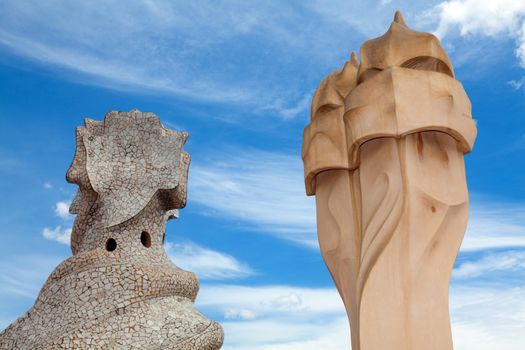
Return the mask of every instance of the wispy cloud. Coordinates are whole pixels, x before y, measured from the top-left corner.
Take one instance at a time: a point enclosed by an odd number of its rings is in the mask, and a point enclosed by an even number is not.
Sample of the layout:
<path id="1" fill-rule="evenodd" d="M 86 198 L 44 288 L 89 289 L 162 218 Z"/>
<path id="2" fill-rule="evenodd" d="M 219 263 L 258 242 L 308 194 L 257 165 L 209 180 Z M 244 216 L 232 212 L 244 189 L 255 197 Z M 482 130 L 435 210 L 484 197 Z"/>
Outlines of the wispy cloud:
<path id="1" fill-rule="evenodd" d="M 389 1 L 358 2 L 317 0 L 308 2 L 267 1 L 256 5 L 236 0 L 222 2 L 220 6 L 208 1 L 195 2 L 162 0 L 153 2 L 145 0 L 124 4 L 118 1 L 72 3 L 56 0 L 42 1 L 4 1 L 0 15 L 0 47 L 55 69 L 62 76 L 82 83 L 142 93 L 163 93 L 187 99 L 239 106 L 254 113 L 275 115 L 288 119 L 305 112 L 309 104 L 309 96 L 324 75 L 341 66 L 351 50 L 357 51 L 363 40 L 383 33 L 390 23 L 396 4 Z M 525 38 L 523 2 L 512 0 L 488 1 L 452 0 L 442 2 L 428 10 L 430 2 L 424 1 L 403 5 L 407 17 L 416 17 L 427 9 L 424 24 L 432 23 L 440 35 L 445 36 L 458 28 L 461 35 L 479 34 L 494 37 L 502 35 L 517 41 L 516 56 L 525 64 Z"/>
<path id="2" fill-rule="evenodd" d="M 177 243 L 167 242 L 165 248 L 168 255 L 177 266 L 183 269 L 196 273 L 200 279 L 215 280 L 223 280 L 243 278 L 254 275 L 256 272 L 246 264 L 238 261 L 237 259 L 230 255 L 203 247 L 196 244 L 188 242 L 184 243 Z"/>
<path id="3" fill-rule="evenodd" d="M 219 285 L 207 285 L 199 295 L 199 299 L 198 304 L 203 307 L 216 309 L 225 313 L 226 310 L 238 309 L 249 310 L 263 318 L 269 317 L 273 315 L 279 315 L 283 316 L 295 314 L 314 318 L 321 315 L 330 316 L 345 315 L 344 307 L 337 291 L 335 288 L 309 288 L 293 286 L 275 285 L 255 287 L 236 285 L 229 285 L 221 284 Z"/>
<path id="4" fill-rule="evenodd" d="M 278 116 L 289 119 L 307 112 L 311 93 L 325 74 L 341 66 L 351 50 L 357 51 L 363 40 L 383 33 L 390 23 L 396 4 L 389 1 L 358 2 L 318 0 L 303 3 L 280 1 L 267 1 L 256 6 L 246 1 L 224 1 L 219 8 L 214 2 L 160 1 L 135 1 L 130 4 L 112 0 L 103 3 L 85 2 L 80 4 L 51 0 L 46 2 L 30 1 L 13 1 L 4 3 L 0 12 L 0 47 L 55 69 L 61 76 L 86 84 L 143 93 L 168 94 L 183 98 L 241 107 L 254 113 Z M 419 2 L 404 6 L 406 16 L 413 17 L 427 9 L 424 24 L 433 23 L 440 35 L 450 34 L 458 27 L 461 35 L 479 34 L 493 37 L 502 34 L 517 41 L 516 55 L 525 63 L 525 36 L 522 1 L 507 0 L 478 2 L 474 0 L 443 1 L 428 11 L 429 2 Z M 506 11 L 493 11 L 501 5 Z"/>
<path id="5" fill-rule="evenodd" d="M 253 150 L 234 150 L 222 151 L 230 156 L 225 160 L 218 160 L 194 165 L 190 172 L 189 185 L 193 201 L 212 209 L 214 214 L 229 220 L 242 221 L 249 230 L 270 233 L 282 239 L 294 241 L 317 249 L 315 203 L 312 197 L 306 197 L 304 190 L 302 164 L 299 156 Z M 468 228 L 461 250 L 469 251 L 507 247 L 525 247 L 525 203 L 506 203 L 482 196 L 472 195 Z"/>
<path id="6" fill-rule="evenodd" d="M 253 311 L 248 309 L 241 309 L 232 308 L 224 310 L 224 318 L 227 319 L 234 319 L 251 320 L 255 319 L 259 316 Z"/>
<path id="7" fill-rule="evenodd" d="M 454 348 L 460 350 L 492 350 L 496 349 L 515 350 L 521 350 L 525 341 L 525 334 L 522 329 L 525 322 L 525 286 L 489 287 L 469 287 L 452 285 L 450 301 L 451 305 L 452 330 L 454 338 Z"/>
<path id="8" fill-rule="evenodd" d="M 0 173 L 18 173 L 25 169 L 26 165 L 23 160 L 19 158 L 19 155 L 8 150 L 0 148 Z"/>
<path id="9" fill-rule="evenodd" d="M 525 77 L 520 78 L 522 79 L 516 80 L 511 80 L 506 83 L 511 87 L 511 88 L 515 90 L 519 90 L 525 83 Z"/>
<path id="10" fill-rule="evenodd" d="M 213 25 L 221 26 L 215 21 L 208 21 L 197 7 L 178 5 L 167 1 L 154 4 L 148 1 L 141 1 L 123 6 L 116 1 L 108 2 L 103 6 L 94 3 L 70 4 L 59 1 L 50 1 L 45 4 L 36 2 L 22 4 L 15 2 L 5 4 L 2 13 L 3 28 L 0 32 L 0 43 L 21 55 L 46 63 L 63 67 L 98 78 L 90 82 L 102 86 L 124 89 L 145 88 L 156 91 L 163 91 L 183 96 L 218 101 L 222 100 L 237 101 L 245 99 L 246 93 L 242 90 L 216 84 L 215 80 L 208 80 L 201 74 L 198 79 L 191 80 L 191 74 L 185 74 L 185 67 L 198 72 L 183 58 L 193 50 L 210 43 L 205 34 L 214 31 Z M 202 29 L 197 38 L 176 36 L 183 33 L 191 34 L 190 28 L 192 20 L 185 16 L 185 11 L 193 12 L 212 28 Z M 226 37 L 235 33 L 222 29 L 214 34 Z M 17 25 L 17 21 L 23 21 L 27 24 L 22 29 Z M 111 14 L 119 13 L 118 18 Z"/>
<path id="11" fill-rule="evenodd" d="M 344 307 L 335 288 L 305 288 L 279 285 L 271 286 L 250 287 L 235 285 L 203 285 L 197 303 L 198 307 L 224 315 L 225 320 L 221 322 L 226 331 L 225 346 L 229 349 L 320 349 L 348 349 L 350 345 L 349 327 Z M 484 350 L 495 349 L 518 350 L 522 348 L 525 335 L 521 330 L 525 321 L 525 290 L 521 287 L 512 288 L 468 287 L 453 285 L 451 289 L 451 312 L 455 349 L 462 350 L 480 349 Z M 291 307 L 281 308 L 275 305 L 277 300 L 290 300 L 289 295 L 294 295 Z"/>
<path id="12" fill-rule="evenodd" d="M 315 211 L 313 198 L 306 196 L 304 189 L 301 158 L 296 156 L 253 150 L 240 151 L 231 149 L 223 152 L 230 155 L 226 160 L 211 161 L 204 164 L 194 164 L 190 172 L 189 184 L 192 201 L 213 209 L 214 213 L 231 220 L 240 220 L 246 225 L 248 229 L 270 233 L 282 238 L 310 246 L 316 247 L 315 225 Z"/>
<path id="13" fill-rule="evenodd" d="M 318 349 L 322 344 L 328 349 L 348 349 L 350 342 L 348 323 L 342 302 L 335 288 L 305 288 L 294 286 L 273 285 L 268 286 L 252 287 L 237 285 L 202 285 L 196 307 L 223 315 L 224 320 L 220 323 L 225 328 L 226 340 L 225 346 L 229 349 Z"/>
<path id="14" fill-rule="evenodd" d="M 459 279 L 473 278 L 492 273 L 508 272 L 513 273 L 519 270 L 523 270 L 525 273 L 525 251 L 521 250 L 509 250 L 511 251 L 493 252 L 489 253 L 489 254 L 478 259 L 473 259 L 461 263 L 458 267 L 454 269 L 452 276 Z"/>
<path id="15" fill-rule="evenodd" d="M 525 203 L 511 203 L 499 202 L 495 199 L 481 196 L 472 195 L 472 199 L 468 226 L 466 235 L 461 247 L 461 251 L 469 251 L 498 248 L 525 247 Z"/>
<path id="16" fill-rule="evenodd" d="M 242 350 L 246 349 L 259 350 L 316 350 L 320 349 L 341 350 L 348 350 L 350 347 L 350 335 L 349 328 L 346 316 L 338 316 L 340 317 L 306 318 L 301 318 L 297 317 L 289 318 L 280 318 L 276 317 L 269 319 L 254 320 L 242 322 L 242 321 L 235 322 L 229 321 L 221 323 L 227 335 L 225 339 L 225 348 L 235 350 Z"/>
<path id="17" fill-rule="evenodd" d="M 341 65 L 341 57 L 348 57 L 348 48 L 340 46 L 342 41 L 347 43 L 351 25 L 318 12 L 313 15 L 311 6 L 278 1 L 269 1 L 256 5 L 241 1 L 225 1 L 219 6 L 213 2 L 161 1 L 136 1 L 124 4 L 114 0 L 101 3 L 86 2 L 75 4 L 57 0 L 44 1 L 3 2 L 1 14 L 0 45 L 17 54 L 55 68 L 60 73 L 70 72 L 67 76 L 83 83 L 130 91 L 164 93 L 194 100 L 240 105 L 262 112 L 266 106 L 282 100 L 271 112 L 284 118 L 290 118 L 302 111 L 307 104 L 304 97 L 318 83 L 320 71 L 309 67 L 322 67 L 332 70 Z"/>
<path id="18" fill-rule="evenodd" d="M 516 54 L 520 59 L 521 64 L 525 69 L 525 19 L 522 24 L 521 28 L 519 32 L 517 42 L 518 40 L 518 46 L 516 50 Z"/>
<path id="19" fill-rule="evenodd" d="M 45 280 L 51 272 L 60 262 L 60 257 L 54 256 L 48 256 L 35 254 L 33 255 L 21 255 L 13 257 L 7 260 L 0 261 L 0 267 L 3 272 L 0 277 L 0 296 L 5 300 L 14 297 L 21 297 L 33 300 L 37 295 Z"/>
<path id="20" fill-rule="evenodd" d="M 62 228 L 62 226 L 58 225 L 53 229 L 46 227 L 43 229 L 42 233 L 43 237 L 47 239 L 56 241 L 62 244 L 68 245 L 70 244 L 70 240 L 72 229 L 70 228 Z"/>
<path id="21" fill-rule="evenodd" d="M 335 288 L 317 288 L 281 285 L 251 286 L 216 284 L 203 284 L 197 302 L 197 308 L 222 315 L 221 323 L 227 335 L 224 346 L 229 349 L 286 350 L 303 349 L 312 350 L 322 348 L 338 350 L 348 349 L 350 342 L 349 328 L 343 304 Z M 482 287 L 471 287 L 460 285 L 455 282 L 451 289 L 451 305 L 452 329 L 456 349 L 461 350 L 479 349 L 484 350 L 495 349 L 520 350 L 525 340 L 525 334 L 521 332 L 525 319 L 525 288 L 521 285 L 505 288 L 488 286 Z M 34 300 L 43 282 L 61 258 L 39 256 L 20 256 L 0 263 L 0 267 L 4 272 L 0 279 L 0 294 L 4 299 L 16 296 Z M 6 325 L 18 316 L 9 314 L 4 322 Z"/>
<path id="22" fill-rule="evenodd" d="M 382 0 L 376 1 L 358 1 L 336 0 L 316 0 L 307 2 L 308 5 L 317 15 L 329 18 L 343 28 L 349 25 L 353 33 L 358 33 L 362 34 L 363 39 L 369 39 L 376 36 L 382 35 L 388 28 L 392 20 L 396 6 L 389 1 Z M 416 12 L 425 3 L 425 1 L 408 3 L 404 4 L 403 8 L 406 14 Z M 359 51 L 357 46 L 352 49 L 357 52 Z"/>
<path id="23" fill-rule="evenodd" d="M 300 100 L 296 101 L 291 101 L 294 103 L 291 105 L 287 105 L 288 101 L 284 101 L 281 99 L 279 99 L 262 107 L 261 110 L 262 112 L 267 111 L 272 111 L 276 112 L 285 119 L 291 119 L 296 117 L 302 113 L 306 118 L 309 114 L 309 110 L 312 99 L 313 92 L 306 93 Z"/>

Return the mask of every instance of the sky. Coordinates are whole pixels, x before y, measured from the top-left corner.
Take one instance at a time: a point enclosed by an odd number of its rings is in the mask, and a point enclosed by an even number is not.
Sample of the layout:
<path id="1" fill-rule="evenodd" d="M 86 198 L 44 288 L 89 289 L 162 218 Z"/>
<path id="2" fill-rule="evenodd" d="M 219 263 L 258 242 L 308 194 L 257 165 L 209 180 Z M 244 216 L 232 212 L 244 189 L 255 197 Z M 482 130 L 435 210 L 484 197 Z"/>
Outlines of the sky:
<path id="1" fill-rule="evenodd" d="M 321 257 L 317 243 L 314 199 L 305 195 L 301 155 L 302 130 L 309 121 L 310 100 L 319 82 L 329 73 L 343 65 L 365 40 L 384 34 L 398 8 L 411 28 L 438 34 L 454 65 L 455 72 L 471 99 L 479 134 L 473 152 L 465 157 L 470 195 L 470 222 L 452 274 L 449 302 L 456 350 L 521 349 L 525 347 L 525 97 L 525 0 L 373 1 L 220 1 L 19 1 L 0 0 L 0 254 L 0 329 L 4 328 L 30 308 L 47 276 L 60 262 L 70 256 L 69 236 L 74 218 L 67 210 L 77 188 L 64 180 L 75 150 L 75 128 L 87 117 L 100 121 L 109 110 L 155 112 L 166 126 L 191 134 L 185 148 L 192 155 L 187 207 L 180 211 L 180 218 L 167 223 L 166 252 L 179 267 L 195 272 L 202 283 L 196 305 L 206 316 L 220 322 L 225 330 L 224 349 L 282 350 L 295 349 L 350 349 L 349 330 L 344 308 Z"/>

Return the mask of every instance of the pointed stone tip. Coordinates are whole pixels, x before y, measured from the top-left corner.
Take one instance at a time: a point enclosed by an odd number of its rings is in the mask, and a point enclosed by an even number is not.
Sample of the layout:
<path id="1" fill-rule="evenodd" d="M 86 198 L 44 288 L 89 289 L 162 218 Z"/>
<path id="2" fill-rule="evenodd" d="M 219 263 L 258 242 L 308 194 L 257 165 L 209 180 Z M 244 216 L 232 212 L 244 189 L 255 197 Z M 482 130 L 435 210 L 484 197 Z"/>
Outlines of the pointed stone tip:
<path id="1" fill-rule="evenodd" d="M 350 60 L 353 65 L 358 66 L 359 64 L 358 60 L 357 55 L 354 51 L 352 51 Z"/>
<path id="2" fill-rule="evenodd" d="M 407 27 L 407 25 L 400 11 L 398 9 L 395 13 L 394 18 L 394 22 L 395 22 L 404 26 Z"/>

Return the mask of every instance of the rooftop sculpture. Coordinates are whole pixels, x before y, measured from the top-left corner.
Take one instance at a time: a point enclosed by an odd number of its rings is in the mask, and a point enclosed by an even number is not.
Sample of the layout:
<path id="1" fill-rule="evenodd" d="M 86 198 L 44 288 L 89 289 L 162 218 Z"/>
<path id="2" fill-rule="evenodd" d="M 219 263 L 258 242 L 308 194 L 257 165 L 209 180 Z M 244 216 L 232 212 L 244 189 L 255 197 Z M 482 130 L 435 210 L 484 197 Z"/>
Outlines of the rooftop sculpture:
<path id="1" fill-rule="evenodd" d="M 450 276 L 467 224 L 468 198 L 463 155 L 471 151 L 477 132 L 471 113 L 470 102 L 462 86 L 455 78 L 451 62 L 435 36 L 409 29 L 399 11 L 387 32 L 381 37 L 367 41 L 361 47 L 361 63 L 353 53 L 351 60 L 321 82 L 313 98 L 310 123 L 304 130 L 302 157 L 304 161 L 306 193 L 316 196 L 318 237 L 322 254 L 345 305 L 350 322 L 353 350 L 440 350 L 453 349 L 448 308 L 448 293 Z"/>
<path id="2" fill-rule="evenodd" d="M 223 329 L 216 323 L 207 319 L 193 307 L 199 287 L 195 274 L 179 269 L 169 260 L 163 248 L 166 220 L 178 216 L 178 209 L 185 207 L 188 170 L 191 156 L 182 149 L 189 134 L 166 129 L 155 114 L 134 110 L 128 113 L 110 111 L 102 122 L 85 119 L 85 125 L 77 128 L 77 146 L 73 162 L 67 173 L 67 181 L 79 185 L 78 193 L 69 210 L 77 215 L 71 237 L 72 257 L 61 263 L 48 278 L 32 308 L 0 334 L 0 349 L 115 348 L 160 349 L 220 349 L 223 339 Z"/>

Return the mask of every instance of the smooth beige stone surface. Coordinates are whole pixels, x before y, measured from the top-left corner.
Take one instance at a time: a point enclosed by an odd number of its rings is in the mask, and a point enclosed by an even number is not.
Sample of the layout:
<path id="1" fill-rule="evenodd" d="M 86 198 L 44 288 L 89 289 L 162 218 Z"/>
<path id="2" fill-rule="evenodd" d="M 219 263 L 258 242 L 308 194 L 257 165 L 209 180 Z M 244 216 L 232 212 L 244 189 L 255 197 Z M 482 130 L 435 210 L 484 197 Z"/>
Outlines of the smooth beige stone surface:
<path id="1" fill-rule="evenodd" d="M 460 83 L 455 79 L 450 61 L 435 36 L 410 30 L 397 12 L 394 21 L 385 36 L 366 42 L 361 49 L 361 64 L 356 62 L 344 81 L 348 85 L 343 88 L 333 74 L 320 84 L 312 104 L 312 123 L 305 129 L 303 141 L 303 159 L 305 166 L 305 183 L 307 194 L 316 196 L 318 236 L 322 254 L 345 305 L 350 322 L 353 350 L 448 350 L 453 349 L 448 308 L 448 292 L 450 276 L 466 228 L 468 216 L 468 199 L 463 156 L 471 151 L 476 135 L 476 128 L 471 116 L 470 102 Z M 344 92 L 338 96 L 331 91 Z"/>
<path id="2" fill-rule="evenodd" d="M 348 168 L 348 160 L 346 139 L 343 115 L 344 111 L 344 99 L 354 85 L 358 67 L 357 56 L 353 53 L 350 61 L 346 62 L 342 70 L 335 71 L 322 81 L 313 97 L 311 112 L 312 122 L 305 128 L 302 154 L 304 159 L 307 193 L 310 195 L 314 193 L 315 183 L 315 175 L 321 171 L 328 169 L 340 168 L 344 169 Z"/>
<path id="3" fill-rule="evenodd" d="M 56 267 L 43 286 L 33 307 L 0 334 L 0 349 L 186 349 L 215 350 L 222 346 L 223 332 L 221 327 L 198 312 L 193 305 L 200 286 L 195 274 L 180 269 L 171 262 L 164 250 L 165 221 L 177 215 L 177 209 L 185 207 L 188 169 L 191 157 L 182 148 L 189 134 L 165 128 L 156 115 L 133 110 L 129 112 L 109 112 L 101 122 L 86 119 L 85 125 L 77 128 L 77 146 L 73 162 L 67 174 L 67 181 L 79 185 L 78 193 L 70 208 L 71 212 L 77 214 L 71 237 L 72 256 Z"/>

